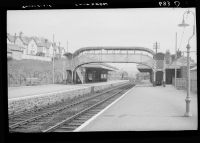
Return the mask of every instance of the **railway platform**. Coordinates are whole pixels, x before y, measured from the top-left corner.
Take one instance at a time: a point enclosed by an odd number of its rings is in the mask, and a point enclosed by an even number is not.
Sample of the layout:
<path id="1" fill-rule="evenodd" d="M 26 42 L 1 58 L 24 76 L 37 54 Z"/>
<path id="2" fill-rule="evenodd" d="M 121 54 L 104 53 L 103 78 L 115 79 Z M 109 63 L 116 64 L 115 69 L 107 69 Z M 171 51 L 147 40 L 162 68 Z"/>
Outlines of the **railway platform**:
<path id="1" fill-rule="evenodd" d="M 154 87 L 147 83 L 143 83 L 134 87 L 126 93 L 118 100 L 114 102 L 96 115 L 87 121 L 85 123 L 75 130 L 75 132 L 96 131 L 147 131 L 162 130 L 166 131 L 171 130 L 197 130 L 197 125 L 198 121 L 197 117 L 197 94 L 191 93 L 192 100 L 190 104 L 191 109 L 192 117 L 183 117 L 186 110 L 186 105 L 185 101 L 186 95 L 186 91 L 180 90 L 175 89 L 172 85 L 168 85 L 165 87 L 160 86 Z"/>
<path id="2" fill-rule="evenodd" d="M 34 86 L 14 87 L 9 87 L 8 90 L 8 110 L 9 114 L 15 114 L 26 111 L 36 109 L 47 106 L 52 104 L 61 102 L 66 101 L 70 101 L 68 100 L 74 99 L 83 95 L 89 94 L 93 92 L 96 92 L 110 88 L 110 87 L 119 85 L 128 82 L 128 80 L 115 80 L 111 81 L 98 83 L 85 84 L 75 85 L 62 85 L 56 84 L 42 85 Z"/>
<path id="3" fill-rule="evenodd" d="M 113 84 L 123 82 L 122 80 L 112 80 L 114 81 L 102 82 L 99 83 L 83 84 L 65 85 L 61 84 L 53 84 L 43 85 L 31 86 L 13 87 L 9 87 L 8 90 L 8 99 L 12 99 L 23 98 L 21 97 L 25 98 L 35 96 L 45 95 L 49 93 L 52 93 L 63 92 L 75 90 L 82 89 L 93 86 L 100 86 Z"/>

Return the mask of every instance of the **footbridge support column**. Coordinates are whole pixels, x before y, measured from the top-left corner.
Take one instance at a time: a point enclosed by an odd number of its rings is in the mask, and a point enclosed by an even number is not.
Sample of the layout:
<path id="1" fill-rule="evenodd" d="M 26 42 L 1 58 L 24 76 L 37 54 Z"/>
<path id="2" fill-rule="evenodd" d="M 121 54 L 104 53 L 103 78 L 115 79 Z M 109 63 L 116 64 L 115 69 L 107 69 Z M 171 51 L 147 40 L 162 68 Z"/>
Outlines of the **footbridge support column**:
<path id="1" fill-rule="evenodd" d="M 152 76 L 153 74 L 153 86 L 156 86 L 156 71 L 154 69 Z"/>
<path id="2" fill-rule="evenodd" d="M 163 73 L 163 87 L 165 87 L 166 81 L 166 73 L 164 68 Z"/>
<path id="3" fill-rule="evenodd" d="M 72 70 L 72 83 L 74 83 L 74 70 Z"/>

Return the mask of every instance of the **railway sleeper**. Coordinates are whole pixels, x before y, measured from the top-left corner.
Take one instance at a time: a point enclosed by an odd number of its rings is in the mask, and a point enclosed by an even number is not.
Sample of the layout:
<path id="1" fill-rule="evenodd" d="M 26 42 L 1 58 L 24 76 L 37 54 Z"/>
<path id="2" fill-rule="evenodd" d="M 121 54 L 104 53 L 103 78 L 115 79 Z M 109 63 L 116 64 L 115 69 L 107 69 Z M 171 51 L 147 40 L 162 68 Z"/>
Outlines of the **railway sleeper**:
<path id="1" fill-rule="evenodd" d="M 71 123 L 80 124 L 82 124 L 85 123 L 79 120 L 76 120 L 76 119 Z"/>
<path id="2" fill-rule="evenodd" d="M 81 125 L 82 124 L 79 124 L 71 122 L 72 123 L 68 123 L 66 126 L 72 127 L 70 126 L 74 127 L 77 127 Z"/>
<path id="3" fill-rule="evenodd" d="M 95 109 L 93 109 L 87 113 L 97 113 L 103 109 L 101 108 L 97 108 L 99 109 L 95 108 Z"/>
<path id="4" fill-rule="evenodd" d="M 86 114 L 83 115 L 79 118 L 86 118 L 88 119 L 92 116 L 88 115 L 84 115 Z"/>
<path id="5" fill-rule="evenodd" d="M 92 112 L 94 113 L 88 112 L 90 113 L 86 113 L 83 115 L 92 116 L 96 114 L 97 113 Z"/>
<path id="6" fill-rule="evenodd" d="M 91 110 L 87 112 L 85 113 L 96 113 L 100 111 L 101 110 Z"/>
<path id="7" fill-rule="evenodd" d="M 83 121 L 84 120 L 85 121 L 89 119 L 85 117 L 80 117 L 75 120 L 78 120 L 81 121 L 79 120 Z"/>
<path id="8" fill-rule="evenodd" d="M 68 127 L 61 127 L 57 129 L 53 132 L 70 132 L 74 130 L 76 128 Z"/>

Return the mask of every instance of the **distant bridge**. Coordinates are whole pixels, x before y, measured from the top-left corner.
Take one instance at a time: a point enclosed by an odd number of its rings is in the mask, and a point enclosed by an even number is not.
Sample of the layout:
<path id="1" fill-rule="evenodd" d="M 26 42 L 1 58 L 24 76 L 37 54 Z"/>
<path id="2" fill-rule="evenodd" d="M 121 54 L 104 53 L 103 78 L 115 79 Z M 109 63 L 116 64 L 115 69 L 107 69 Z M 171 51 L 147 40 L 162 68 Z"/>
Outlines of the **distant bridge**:
<path id="1" fill-rule="evenodd" d="M 68 60 L 67 70 L 68 69 L 74 70 L 78 67 L 85 64 L 92 63 L 136 63 L 145 65 L 151 67 L 153 70 L 155 62 L 153 58 L 154 54 L 155 55 L 154 51 L 151 50 L 147 48 L 141 47 L 87 47 L 85 48 L 81 48 L 74 52 L 74 54 L 72 54 L 72 58 Z"/>
<path id="2" fill-rule="evenodd" d="M 69 53 L 66 53 L 67 59 L 66 66 L 66 70 L 70 70 L 72 74 L 72 79 L 74 78 L 73 73 L 76 73 L 77 69 L 82 65 L 92 63 L 134 63 L 141 64 L 147 66 L 151 68 L 153 72 L 152 74 L 155 74 L 155 72 L 157 69 L 156 64 L 156 60 L 154 59 L 155 53 L 153 50 L 147 48 L 141 47 L 86 47 L 76 50 L 73 54 Z M 154 77 L 155 77 L 155 75 L 151 75 Z"/>

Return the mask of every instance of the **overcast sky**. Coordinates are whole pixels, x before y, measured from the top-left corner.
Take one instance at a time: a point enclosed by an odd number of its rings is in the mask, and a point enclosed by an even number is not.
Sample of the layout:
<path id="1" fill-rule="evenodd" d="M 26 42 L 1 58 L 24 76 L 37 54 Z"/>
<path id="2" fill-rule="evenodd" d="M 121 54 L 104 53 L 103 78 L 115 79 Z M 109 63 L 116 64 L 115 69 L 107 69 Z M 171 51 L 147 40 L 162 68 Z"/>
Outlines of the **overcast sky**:
<path id="1" fill-rule="evenodd" d="M 51 42 L 53 39 L 53 34 L 55 34 L 55 40 L 58 44 L 59 40 L 62 46 L 66 48 L 68 43 L 68 51 L 73 52 L 80 48 L 88 46 L 139 46 L 153 49 L 153 43 L 157 42 L 161 45 L 157 52 L 165 52 L 168 48 L 172 54 L 175 52 L 175 34 L 177 31 L 178 37 L 178 49 L 185 51 L 188 37 L 192 34 L 192 26 L 185 28 L 185 30 L 177 25 L 182 22 L 182 15 L 188 9 L 182 8 L 150 8 L 146 9 L 82 9 L 60 10 L 29 10 L 7 11 L 7 32 L 13 35 L 15 33 L 18 35 L 21 30 L 26 36 L 35 36 L 48 38 Z M 135 64 L 114 64 L 121 68 L 128 69 L 135 69 Z M 191 41 L 191 51 L 196 51 L 196 35 Z M 186 18 L 186 22 L 193 26 L 193 16 L 189 14 Z M 192 58 L 196 61 L 196 53 L 191 53 Z M 195 8 L 191 8 L 192 11 L 195 12 Z"/>

